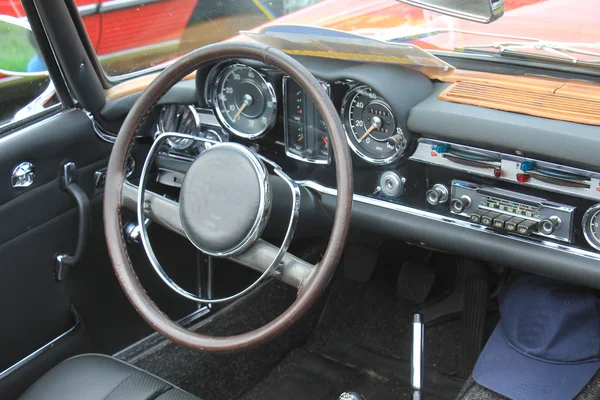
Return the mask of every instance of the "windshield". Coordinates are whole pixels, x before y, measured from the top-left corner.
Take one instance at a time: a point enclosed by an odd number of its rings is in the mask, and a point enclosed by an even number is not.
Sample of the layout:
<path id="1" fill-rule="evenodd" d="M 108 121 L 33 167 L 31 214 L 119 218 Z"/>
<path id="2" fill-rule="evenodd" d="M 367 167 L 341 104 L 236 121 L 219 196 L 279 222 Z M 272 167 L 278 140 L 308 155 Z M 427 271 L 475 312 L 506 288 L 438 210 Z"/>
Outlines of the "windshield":
<path id="1" fill-rule="evenodd" d="M 229 39 L 239 39 L 239 31 L 256 29 L 266 26 L 284 24 L 304 25 L 335 29 L 387 41 L 413 44 L 431 52 L 491 53 L 505 55 L 510 53 L 525 54 L 543 54 L 551 61 L 600 61 L 600 44 L 596 44 L 599 35 L 597 3 L 592 0 L 505 0 L 505 13 L 499 20 L 487 25 L 470 22 L 438 14 L 391 0 L 157 0 L 125 10 L 112 9 L 97 14 L 99 21 L 92 20 L 95 15 L 81 13 L 106 73 L 112 76 L 122 75 L 162 64 L 201 46 Z"/>

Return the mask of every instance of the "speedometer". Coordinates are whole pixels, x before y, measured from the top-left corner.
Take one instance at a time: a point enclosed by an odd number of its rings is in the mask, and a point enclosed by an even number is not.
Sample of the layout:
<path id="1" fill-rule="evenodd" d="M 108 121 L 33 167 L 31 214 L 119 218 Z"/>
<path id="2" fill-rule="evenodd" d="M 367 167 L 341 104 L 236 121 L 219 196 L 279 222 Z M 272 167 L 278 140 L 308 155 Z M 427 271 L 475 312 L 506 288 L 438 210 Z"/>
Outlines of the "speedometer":
<path id="1" fill-rule="evenodd" d="M 263 75 L 253 68 L 240 64 L 235 64 L 227 67 L 220 72 L 216 80 L 213 102 L 216 108 L 216 113 L 224 127 L 232 133 L 245 138 L 258 138 L 274 125 L 276 119 L 277 103 L 276 95 L 272 85 L 267 81 Z"/>
<path id="2" fill-rule="evenodd" d="M 365 84 L 354 88 L 347 93 L 342 103 L 342 118 L 349 145 L 359 156 L 369 162 L 376 164 L 386 164 L 397 160 L 404 152 L 407 146 L 407 142 L 388 103 L 371 88 Z"/>

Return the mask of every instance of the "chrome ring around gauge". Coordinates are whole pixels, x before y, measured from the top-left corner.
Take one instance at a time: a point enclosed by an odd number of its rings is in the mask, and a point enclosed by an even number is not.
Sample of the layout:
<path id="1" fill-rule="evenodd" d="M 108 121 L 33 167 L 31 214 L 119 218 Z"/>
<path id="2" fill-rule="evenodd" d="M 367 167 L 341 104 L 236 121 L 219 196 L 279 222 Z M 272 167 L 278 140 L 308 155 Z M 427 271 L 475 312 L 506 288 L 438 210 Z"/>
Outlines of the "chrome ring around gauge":
<path id="1" fill-rule="evenodd" d="M 215 81 L 213 96 L 213 103 L 218 118 L 222 125 L 230 132 L 243 138 L 252 139 L 260 137 L 275 124 L 277 113 L 277 98 L 273 87 L 260 72 L 250 67 L 242 64 L 234 64 L 228 66 L 219 73 Z"/>
<path id="2" fill-rule="evenodd" d="M 390 107 L 384 99 L 374 92 L 372 88 L 367 85 L 360 85 L 351 89 L 344 97 L 341 111 L 343 124 L 349 144 L 356 154 L 368 162 L 375 164 L 387 164 L 399 159 L 406 149 L 407 142 L 399 125 Z"/>
<path id="3" fill-rule="evenodd" d="M 596 204 L 587 210 L 584 214 L 582 221 L 582 226 L 584 235 L 587 241 L 591 246 L 597 250 L 600 250 L 600 204 Z"/>
<path id="4" fill-rule="evenodd" d="M 201 123 L 200 116 L 192 105 L 170 104 L 162 107 L 160 111 L 157 126 L 157 135 L 167 132 L 176 132 L 192 136 L 198 136 L 201 129 Z M 170 137 L 167 140 L 168 145 L 174 149 L 179 150 L 185 150 L 193 144 L 194 140 L 183 138 Z"/>

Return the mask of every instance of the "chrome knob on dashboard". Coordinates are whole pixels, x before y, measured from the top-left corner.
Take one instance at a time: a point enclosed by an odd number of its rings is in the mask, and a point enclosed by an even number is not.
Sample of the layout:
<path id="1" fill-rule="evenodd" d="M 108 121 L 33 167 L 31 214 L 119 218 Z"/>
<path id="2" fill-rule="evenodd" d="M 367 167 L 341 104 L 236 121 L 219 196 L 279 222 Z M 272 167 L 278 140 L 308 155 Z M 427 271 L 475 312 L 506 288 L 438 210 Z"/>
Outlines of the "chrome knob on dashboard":
<path id="1" fill-rule="evenodd" d="M 451 211 L 455 213 L 461 213 L 467 208 L 471 205 L 472 201 L 470 197 L 466 195 L 464 195 L 459 198 L 456 198 L 451 201 L 450 208 L 451 206 Z"/>
<path id="2" fill-rule="evenodd" d="M 449 195 L 448 189 L 444 185 L 440 184 L 435 184 L 431 189 L 426 192 L 426 199 L 429 204 L 434 205 L 445 203 L 448 199 Z"/>
<path id="3" fill-rule="evenodd" d="M 560 227 L 561 223 L 562 222 L 560 218 L 556 216 L 551 216 L 550 218 L 540 221 L 539 226 L 539 232 L 546 235 L 551 235 L 556 229 Z"/>
<path id="4" fill-rule="evenodd" d="M 387 142 L 389 145 L 394 147 L 402 145 L 404 141 L 405 140 L 403 135 L 401 134 L 395 134 L 388 139 Z"/>
<path id="5" fill-rule="evenodd" d="M 400 177 L 396 172 L 392 171 L 385 171 L 380 177 L 379 182 L 379 186 L 381 193 L 388 197 L 395 197 L 402 193 L 406 180 L 404 177 Z"/>

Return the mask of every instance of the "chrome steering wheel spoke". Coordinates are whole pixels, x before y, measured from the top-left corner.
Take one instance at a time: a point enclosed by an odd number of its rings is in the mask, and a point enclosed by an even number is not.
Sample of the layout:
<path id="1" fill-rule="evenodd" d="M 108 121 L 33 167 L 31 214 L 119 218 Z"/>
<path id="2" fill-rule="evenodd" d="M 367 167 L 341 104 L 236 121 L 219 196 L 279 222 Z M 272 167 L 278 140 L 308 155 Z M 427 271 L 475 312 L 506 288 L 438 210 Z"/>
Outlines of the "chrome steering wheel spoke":
<path id="1" fill-rule="evenodd" d="M 293 286 L 299 288 L 312 270 L 312 265 L 286 252 L 292 240 L 298 219 L 300 207 L 300 190 L 297 184 L 275 163 L 261 155 L 255 154 L 261 161 L 272 168 L 274 173 L 285 181 L 292 193 L 292 208 L 285 236 L 279 248 L 261 239 L 256 240 L 252 245 L 240 253 L 231 255 L 227 258 L 261 273 L 260 277 L 243 290 L 231 296 L 215 299 L 205 299 L 184 289 L 171 279 L 162 267 L 155 254 L 151 245 L 145 225 L 143 221 L 147 218 L 191 240 L 187 234 L 181 220 L 179 203 L 147 190 L 148 174 L 160 147 L 161 143 L 172 137 L 212 143 L 215 147 L 222 144 L 212 140 L 184 134 L 167 132 L 162 134 L 156 138 L 146 158 L 142 171 L 138 188 L 128 182 L 124 185 L 122 193 L 122 206 L 137 211 L 138 223 L 140 227 L 140 235 L 143 247 L 154 269 L 162 280 L 173 290 L 180 295 L 190 300 L 205 303 L 219 303 L 233 300 L 249 292 L 269 277 L 273 277 Z"/>

